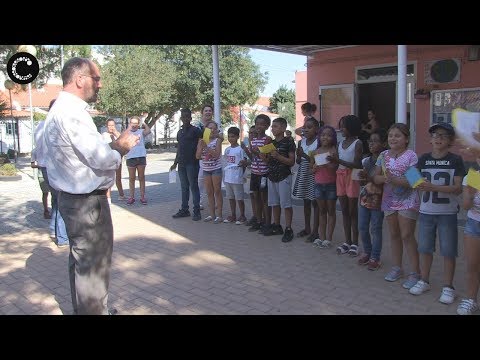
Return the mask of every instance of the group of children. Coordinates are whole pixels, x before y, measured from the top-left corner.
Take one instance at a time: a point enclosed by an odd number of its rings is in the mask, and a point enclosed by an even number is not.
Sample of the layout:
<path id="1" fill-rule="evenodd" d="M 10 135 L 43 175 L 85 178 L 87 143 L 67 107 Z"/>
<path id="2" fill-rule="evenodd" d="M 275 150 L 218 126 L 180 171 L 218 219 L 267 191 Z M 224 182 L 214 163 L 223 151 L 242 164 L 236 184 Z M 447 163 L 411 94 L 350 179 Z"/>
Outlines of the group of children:
<path id="1" fill-rule="evenodd" d="M 387 220 L 391 243 L 391 258 L 393 265 L 385 277 L 386 281 L 394 282 L 406 276 L 402 286 L 413 295 L 419 295 L 431 289 L 429 279 L 438 230 L 440 253 L 444 260 L 444 284 L 438 301 L 445 304 L 454 303 L 456 296 L 453 282 L 456 258 L 458 254 L 457 214 L 459 210 L 457 198 L 462 192 L 462 180 L 466 174 L 462 157 L 449 151 L 455 140 L 455 129 L 447 123 L 438 123 L 430 127 L 432 151 L 418 158 L 416 153 L 408 148 L 411 133 L 405 124 L 395 123 L 387 130 L 375 129 L 368 139 L 369 155 L 364 157 L 362 143 L 358 138 L 361 131 L 361 122 L 356 115 L 348 115 L 341 118 L 338 125 L 344 139 L 337 144 L 337 133 L 332 126 L 320 126 L 316 118 L 306 118 L 302 131 L 302 137 L 297 146 L 292 137 L 285 137 L 287 122 L 282 117 L 271 121 L 268 116 L 262 114 L 257 116 L 249 135 L 249 144 L 239 144 L 239 128 L 231 127 L 228 131 L 229 146 L 225 151 L 226 167 L 222 165 L 220 140 L 215 136 L 216 123 L 212 122 L 206 125 L 213 131 L 209 143 L 199 140 L 197 157 L 203 159 L 205 173 L 211 173 L 211 186 L 207 186 L 210 214 L 205 221 L 247 224 L 250 231 L 257 231 L 265 236 L 282 235 L 282 242 L 289 242 L 295 237 L 292 228 L 292 195 L 304 201 L 304 228 L 296 234 L 320 248 L 331 248 L 336 220 L 336 202 L 338 198 L 342 213 L 345 241 L 336 248 L 336 252 L 354 257 L 360 255 L 357 263 L 373 271 L 381 268 L 382 232 L 384 216 Z M 469 210 L 465 234 L 467 269 L 467 299 L 460 301 L 457 314 L 471 314 L 479 308 L 476 300 L 479 287 L 478 273 L 480 268 L 480 193 L 464 183 L 464 207 Z M 246 166 L 251 168 L 250 188 L 253 217 L 246 222 L 243 185 Z M 232 214 L 223 221 L 221 184 L 222 175 Z M 413 167 L 420 171 L 423 182 L 413 188 L 405 175 Z M 402 260 L 404 246 L 412 269 L 405 275 Z M 292 167 L 295 162 L 299 165 L 296 180 L 292 187 Z M 284 212 L 285 230 L 280 223 L 282 208 Z M 359 233 L 364 248 L 361 255 L 358 242 Z M 417 219 L 419 224 L 418 245 L 415 236 Z M 236 217 L 236 201 L 239 205 L 240 217 Z M 271 126 L 272 138 L 264 133 Z"/>

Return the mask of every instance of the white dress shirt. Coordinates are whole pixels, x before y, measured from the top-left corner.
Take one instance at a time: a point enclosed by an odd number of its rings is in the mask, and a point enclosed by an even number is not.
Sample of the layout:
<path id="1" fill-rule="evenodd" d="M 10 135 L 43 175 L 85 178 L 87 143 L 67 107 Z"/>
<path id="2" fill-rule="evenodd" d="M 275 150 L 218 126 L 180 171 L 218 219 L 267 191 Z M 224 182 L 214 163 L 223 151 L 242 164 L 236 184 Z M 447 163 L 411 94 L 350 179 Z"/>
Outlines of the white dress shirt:
<path id="1" fill-rule="evenodd" d="M 46 167 L 46 157 L 44 152 L 43 135 L 45 121 L 40 121 L 37 125 L 34 134 L 35 143 L 35 147 L 31 154 L 31 160 L 32 162 L 36 161 L 38 166 L 42 167 Z"/>
<path id="2" fill-rule="evenodd" d="M 118 151 L 112 150 L 98 131 L 91 117 L 86 109 L 88 104 L 78 97 L 70 93 L 62 91 L 47 115 L 43 139 L 46 153 L 47 167 L 50 185 L 57 190 L 75 194 L 86 194 L 98 189 L 109 189 L 114 182 L 115 170 L 121 165 L 121 157 Z"/>

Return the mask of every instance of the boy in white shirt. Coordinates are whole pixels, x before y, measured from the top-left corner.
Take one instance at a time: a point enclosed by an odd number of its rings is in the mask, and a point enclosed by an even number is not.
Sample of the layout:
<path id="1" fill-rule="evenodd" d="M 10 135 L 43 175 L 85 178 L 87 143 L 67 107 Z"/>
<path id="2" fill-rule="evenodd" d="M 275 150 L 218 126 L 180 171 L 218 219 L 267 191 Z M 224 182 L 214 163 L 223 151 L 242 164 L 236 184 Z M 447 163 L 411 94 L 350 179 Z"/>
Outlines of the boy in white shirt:
<path id="1" fill-rule="evenodd" d="M 238 127 L 230 127 L 228 130 L 228 140 L 231 146 L 227 147 L 224 154 L 225 160 L 224 177 L 224 181 L 226 192 L 226 197 L 229 201 L 231 210 L 231 216 L 228 216 L 224 221 L 224 223 L 231 223 L 235 222 L 238 225 L 246 223 L 244 197 L 244 172 L 247 165 L 247 156 L 244 150 L 239 146 L 238 142 L 240 131 Z M 240 211 L 240 217 L 236 218 L 236 200 Z"/>

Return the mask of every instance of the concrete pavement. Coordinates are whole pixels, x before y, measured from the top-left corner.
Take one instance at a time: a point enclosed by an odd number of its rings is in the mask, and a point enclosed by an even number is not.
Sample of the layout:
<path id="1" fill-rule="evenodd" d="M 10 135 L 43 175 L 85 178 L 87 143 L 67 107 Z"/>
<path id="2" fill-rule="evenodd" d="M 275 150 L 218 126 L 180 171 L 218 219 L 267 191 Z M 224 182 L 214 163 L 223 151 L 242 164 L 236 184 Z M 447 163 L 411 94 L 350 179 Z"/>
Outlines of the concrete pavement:
<path id="1" fill-rule="evenodd" d="M 437 302 L 442 287 L 443 259 L 436 253 L 431 274 L 432 291 L 420 296 L 413 296 L 401 287 L 401 282 L 390 283 L 382 279 L 391 265 L 388 231 L 384 222 L 383 267 L 375 273 L 357 265 L 357 259 L 335 254 L 335 247 L 343 242 L 342 214 L 338 211 L 333 248 L 327 250 L 314 247 L 297 238 L 286 244 L 281 242 L 281 236 L 268 237 L 247 231 L 247 227 L 241 225 L 194 222 L 189 218 L 173 219 L 171 215 L 180 207 L 180 183 L 168 184 L 168 170 L 173 161 L 174 153 L 153 151 L 147 157 L 146 179 L 148 206 L 141 205 L 138 200 L 132 207 L 117 201 L 117 192 L 114 186 L 112 210 L 115 233 L 109 304 L 118 309 L 121 315 L 186 314 L 393 314 L 401 315 L 418 314 L 455 314 L 459 300 L 448 306 Z M 41 191 L 29 165 L 29 158 L 19 158 L 22 181 L 0 182 L 0 314 L 71 314 L 72 310 L 67 270 L 68 248 L 58 248 L 48 237 L 48 220 L 44 220 L 41 202 Z M 465 290 L 462 228 L 459 228 L 460 250 L 455 278 L 457 293 L 462 296 Z M 295 234 L 303 228 L 303 206 L 295 206 L 293 228 Z M 123 166 L 123 186 L 128 189 L 128 172 Z M 251 216 L 250 202 L 246 201 L 247 217 Z M 224 213 L 229 214 L 228 202 L 224 202 Z M 410 269 L 404 255 L 405 270 Z M 208 214 L 202 211 L 202 218 Z"/>

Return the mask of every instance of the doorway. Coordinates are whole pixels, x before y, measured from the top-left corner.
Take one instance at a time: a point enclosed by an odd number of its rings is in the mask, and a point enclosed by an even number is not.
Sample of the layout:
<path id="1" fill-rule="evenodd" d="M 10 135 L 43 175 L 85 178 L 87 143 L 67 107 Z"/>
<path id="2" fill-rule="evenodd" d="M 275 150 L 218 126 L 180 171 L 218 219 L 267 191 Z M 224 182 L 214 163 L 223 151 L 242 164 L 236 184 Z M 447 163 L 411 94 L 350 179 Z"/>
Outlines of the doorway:
<path id="1" fill-rule="evenodd" d="M 370 83 L 358 84 L 358 114 L 363 123 L 368 121 L 367 114 L 368 110 L 372 110 L 376 113 L 376 118 L 381 128 L 387 129 L 395 122 L 396 116 L 396 81 L 389 81 L 391 82 Z"/>

